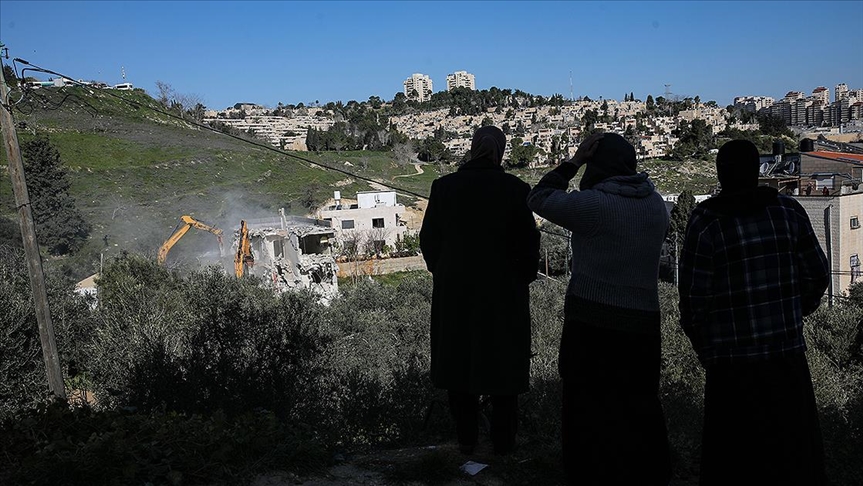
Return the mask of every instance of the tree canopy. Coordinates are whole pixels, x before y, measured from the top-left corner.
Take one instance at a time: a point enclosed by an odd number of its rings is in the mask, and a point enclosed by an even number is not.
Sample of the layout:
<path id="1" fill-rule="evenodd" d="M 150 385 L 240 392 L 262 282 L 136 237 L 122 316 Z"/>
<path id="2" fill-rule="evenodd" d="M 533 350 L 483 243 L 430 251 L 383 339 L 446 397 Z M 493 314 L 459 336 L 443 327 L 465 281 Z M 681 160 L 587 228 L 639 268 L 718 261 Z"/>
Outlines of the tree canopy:
<path id="1" fill-rule="evenodd" d="M 67 170 L 64 166 L 58 151 L 44 135 L 22 143 L 21 148 L 24 161 L 24 169 L 33 216 L 36 225 L 38 242 L 53 255 L 63 255 L 75 252 L 83 246 L 90 234 L 91 227 L 77 208 L 73 197 L 68 194 L 71 184 Z"/>
<path id="2" fill-rule="evenodd" d="M 670 157 L 674 160 L 680 160 L 695 159 L 706 160 L 710 150 L 714 148 L 714 142 L 712 128 L 707 122 L 701 119 L 694 119 L 692 122 L 682 121 L 676 133 L 679 139 L 670 153 Z"/>

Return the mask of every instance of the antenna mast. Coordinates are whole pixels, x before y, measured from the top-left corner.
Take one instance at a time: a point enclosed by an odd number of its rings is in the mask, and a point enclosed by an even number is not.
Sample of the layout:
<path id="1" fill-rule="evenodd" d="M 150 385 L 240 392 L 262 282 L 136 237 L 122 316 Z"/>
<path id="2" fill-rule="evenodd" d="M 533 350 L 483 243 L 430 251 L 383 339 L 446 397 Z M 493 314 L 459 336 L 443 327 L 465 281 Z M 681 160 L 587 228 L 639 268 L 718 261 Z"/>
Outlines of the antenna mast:
<path id="1" fill-rule="evenodd" d="M 572 72 L 571 69 L 569 73 L 570 89 L 570 101 L 572 102 L 574 101 L 573 90 L 572 76 Z"/>

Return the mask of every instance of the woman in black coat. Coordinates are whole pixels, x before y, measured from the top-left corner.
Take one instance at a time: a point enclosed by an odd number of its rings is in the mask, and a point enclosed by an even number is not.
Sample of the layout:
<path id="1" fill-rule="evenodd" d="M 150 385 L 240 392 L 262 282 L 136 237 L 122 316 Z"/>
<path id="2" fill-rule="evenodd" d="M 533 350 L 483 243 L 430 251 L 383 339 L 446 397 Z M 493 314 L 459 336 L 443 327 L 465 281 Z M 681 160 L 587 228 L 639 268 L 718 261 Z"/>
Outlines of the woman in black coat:
<path id="1" fill-rule="evenodd" d="M 539 236 L 533 215 L 525 202 L 531 186 L 501 168 L 506 141 L 504 135 L 497 127 L 487 126 L 475 131 L 471 148 L 471 159 L 455 172 L 434 181 L 420 234 L 421 249 L 434 283 L 431 319 L 431 378 L 436 387 L 448 390 L 451 411 L 456 423 L 461 452 L 471 453 L 478 440 L 478 395 L 492 395 L 491 432 L 495 453 L 507 453 L 514 447 L 517 422 L 517 395 L 528 390 L 531 348 L 530 335 L 529 283 L 536 278 L 539 256 Z"/>

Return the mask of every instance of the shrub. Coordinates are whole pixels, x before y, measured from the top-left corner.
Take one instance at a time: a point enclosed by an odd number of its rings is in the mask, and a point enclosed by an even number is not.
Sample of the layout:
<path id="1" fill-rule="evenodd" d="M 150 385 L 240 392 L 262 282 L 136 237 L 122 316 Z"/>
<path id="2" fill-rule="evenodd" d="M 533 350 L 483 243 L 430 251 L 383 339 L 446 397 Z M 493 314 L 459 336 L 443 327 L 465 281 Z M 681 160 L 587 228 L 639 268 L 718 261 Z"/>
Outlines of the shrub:
<path id="1" fill-rule="evenodd" d="M 317 360 L 327 343 L 320 332 L 322 312 L 312 295 L 293 293 L 275 295 L 254 279 L 237 279 L 215 268 L 196 271 L 183 279 L 150 261 L 126 255 L 110 265 L 99 282 L 101 304 L 99 310 L 101 325 L 91 348 L 91 366 L 101 402 L 113 406 L 133 406 L 150 411 L 162 408 L 189 413 L 212 413 L 219 409 L 231 415 L 257 408 L 265 408 L 284 418 L 290 417 L 306 401 L 305 390 L 315 381 Z"/>
<path id="2" fill-rule="evenodd" d="M 92 312 L 88 300 L 72 292 L 70 283 L 52 275 L 47 283 L 61 361 L 79 386 L 92 387 L 97 399 L 95 410 L 59 411 L 49 406 L 27 413 L 46 398 L 47 385 L 21 250 L 6 250 L 0 256 L 0 299 L 10 304 L 0 319 L 0 419 L 7 418 L 0 439 L 9 466 L 31 472 L 53 461 L 73 482 L 101 466 L 126 482 L 194 482 L 201 478 L 227 480 L 251 466 L 243 452 L 268 446 L 287 455 L 304 453 L 291 437 L 313 437 L 313 447 L 380 447 L 452 439 L 454 432 L 444 392 L 433 387 L 429 378 L 429 324 L 433 278 L 426 272 L 405 273 L 385 283 L 364 279 L 342 288 L 342 295 L 325 308 L 312 295 L 300 293 L 274 295 L 254 278 L 237 279 L 213 267 L 180 275 L 139 256 L 123 255 L 108 264 L 98 282 L 100 306 Z M 832 308 L 823 307 L 805 321 L 809 359 L 827 453 L 828 473 L 837 484 L 861 484 L 863 448 L 863 354 L 861 326 L 863 310 L 851 298 Z M 678 322 L 678 293 L 671 284 L 660 283 L 662 354 L 660 394 L 666 416 L 675 474 L 686 483 L 697 476 L 703 408 L 704 373 Z M 559 453 L 561 393 L 557 365 L 566 282 L 543 278 L 531 285 L 532 343 L 531 390 L 520 397 L 520 441 L 537 456 L 552 457 Z M 215 450 L 210 456 L 180 439 L 186 436 Z M 212 429 L 227 443 L 218 445 L 200 434 Z M 22 476 L 0 471 L 0 481 L 16 483 Z M 53 473 L 38 473 L 31 481 L 54 481 Z M 207 468 L 225 460 L 224 475 Z M 267 456 L 261 464 L 276 464 L 277 458 Z M 286 443 L 278 442 L 278 433 L 287 434 Z M 182 471 L 182 478 L 168 475 L 170 471 Z M 56 425 L 56 436 L 47 432 Z"/>
<path id="3" fill-rule="evenodd" d="M 5 421 L 0 428 L 0 454 L 4 459 L 0 469 L 0 484 L 122 485 L 128 484 L 248 484 L 256 473 L 276 469 L 289 469 L 300 472 L 315 470 L 327 463 L 327 455 L 323 446 L 307 428 L 285 424 L 270 413 L 248 412 L 233 418 L 217 413 L 207 416 L 175 414 L 141 414 L 124 411 L 95 411 L 89 408 L 70 409 L 64 405 L 41 406 L 16 421 Z"/>
<path id="4" fill-rule="evenodd" d="M 557 363 L 563 323 L 563 303 L 565 291 L 565 283 L 547 279 L 541 279 L 531 284 L 531 346 L 532 350 L 530 391 L 519 398 L 520 418 L 520 435 L 538 446 L 549 445 L 557 447 L 560 441 L 560 428 L 561 386 L 558 373 Z"/>
<path id="5" fill-rule="evenodd" d="M 0 314 L 0 404 L 0 419 L 12 416 L 23 410 L 50 399 L 38 325 L 23 250 L 0 245 L 0 302 L 4 302 L 4 309 Z M 90 300 L 74 292 L 70 283 L 57 276 L 47 276 L 46 281 L 50 310 L 61 367 L 65 375 L 72 377 L 78 374 L 78 369 L 86 360 L 84 347 L 95 327 L 90 312 Z"/>
<path id="6" fill-rule="evenodd" d="M 567 274 L 570 257 L 568 231 L 561 227 L 547 221 L 542 224 L 542 230 L 540 244 L 540 260 L 539 264 L 540 272 L 546 273 L 546 268 L 549 276 L 561 276 Z"/>
<path id="7" fill-rule="evenodd" d="M 849 302 L 832 307 L 823 306 L 806 319 L 805 335 L 809 349 L 807 355 L 811 371 L 824 442 L 828 473 L 835 484 L 863 484 L 863 411 L 863 349 L 861 343 L 863 324 L 863 309 Z"/>
<path id="8" fill-rule="evenodd" d="M 661 311 L 662 353 L 660 384 L 660 395 L 667 424 L 673 471 L 680 477 L 689 477 L 695 473 L 700 456 L 704 384 L 704 372 L 690 343 L 679 324 L 678 295 L 676 287 L 661 281 L 659 285 Z"/>
<path id="9" fill-rule="evenodd" d="M 334 340 L 326 356 L 327 373 L 323 383 L 333 411 L 329 419 L 330 429 L 339 432 L 333 440 L 344 445 L 365 445 L 396 442 L 420 434 L 427 423 L 425 418 L 436 402 L 441 402 L 440 392 L 433 388 L 429 376 L 429 346 L 428 325 L 430 312 L 431 290 L 431 277 L 423 273 L 403 279 L 396 286 L 386 286 L 370 280 L 361 280 L 356 284 L 342 289 L 344 295 L 331 304 L 328 321 L 330 337 Z M 444 418 L 437 414 L 435 423 Z"/>

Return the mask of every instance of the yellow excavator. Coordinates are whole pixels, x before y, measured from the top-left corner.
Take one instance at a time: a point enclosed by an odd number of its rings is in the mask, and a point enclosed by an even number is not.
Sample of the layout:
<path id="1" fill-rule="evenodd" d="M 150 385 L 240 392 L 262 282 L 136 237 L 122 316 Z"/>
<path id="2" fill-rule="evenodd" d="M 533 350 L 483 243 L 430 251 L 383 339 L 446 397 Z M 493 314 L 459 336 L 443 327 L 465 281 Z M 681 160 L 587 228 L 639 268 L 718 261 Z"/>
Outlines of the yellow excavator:
<path id="1" fill-rule="evenodd" d="M 194 219 L 186 214 L 181 217 L 181 223 L 179 223 L 172 234 L 162 245 L 159 250 L 158 259 L 158 264 L 164 264 L 166 260 L 169 251 L 192 227 L 212 233 L 217 237 L 219 243 L 220 255 L 222 254 L 222 230 L 205 224 Z"/>
<path id="2" fill-rule="evenodd" d="M 251 246 L 248 228 L 245 221 L 241 219 L 237 252 L 235 258 L 235 273 L 238 278 L 243 277 L 246 267 L 252 267 L 254 263 L 254 258 L 251 250 Z"/>

